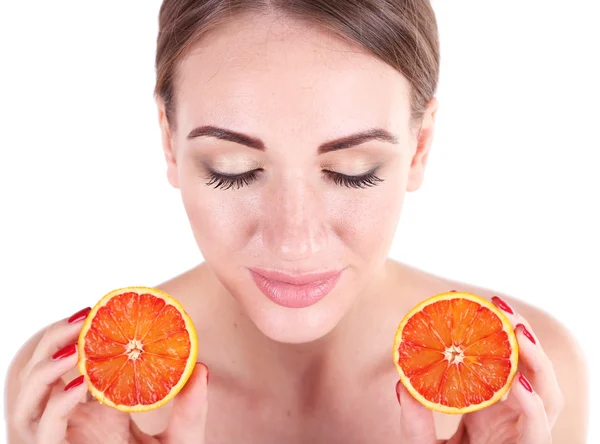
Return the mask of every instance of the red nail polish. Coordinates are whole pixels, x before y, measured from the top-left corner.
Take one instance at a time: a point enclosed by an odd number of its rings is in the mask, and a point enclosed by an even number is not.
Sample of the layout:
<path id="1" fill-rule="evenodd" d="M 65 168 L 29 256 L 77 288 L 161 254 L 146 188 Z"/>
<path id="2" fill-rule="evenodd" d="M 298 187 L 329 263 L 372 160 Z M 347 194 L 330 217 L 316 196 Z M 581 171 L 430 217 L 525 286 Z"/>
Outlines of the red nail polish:
<path id="1" fill-rule="evenodd" d="M 506 304 L 503 300 L 496 296 L 492 296 L 492 302 L 501 309 L 506 312 L 510 314 L 514 314 L 513 310 Z"/>
<path id="2" fill-rule="evenodd" d="M 88 307 L 81 310 L 74 314 L 68 319 L 68 323 L 74 323 L 82 320 L 85 319 L 91 310 L 91 309 L 92 308 Z"/>
<path id="3" fill-rule="evenodd" d="M 450 292 L 456 292 L 456 290 L 450 290 Z"/>
<path id="4" fill-rule="evenodd" d="M 84 377 L 85 376 L 81 375 L 70 382 L 64 389 L 64 391 L 68 391 L 80 385 L 84 382 Z"/>
<path id="5" fill-rule="evenodd" d="M 531 384 L 529 382 L 522 373 L 519 372 L 519 381 L 523 386 L 525 389 L 532 393 L 533 391 Z"/>
<path id="6" fill-rule="evenodd" d="M 525 336 L 534 344 L 536 344 L 535 338 L 533 336 L 522 323 L 516 325 L 515 329 L 519 327 L 519 326 L 522 327 L 522 331 Z"/>
<path id="7" fill-rule="evenodd" d="M 58 351 L 54 354 L 52 355 L 51 359 L 54 360 L 58 360 L 72 355 L 75 354 L 76 350 L 76 344 L 71 344 L 67 346 Z"/>
<path id="8" fill-rule="evenodd" d="M 401 401 L 400 397 L 399 386 L 401 383 L 399 380 L 396 385 L 396 393 L 398 401 L 398 402 L 401 406 Z"/>

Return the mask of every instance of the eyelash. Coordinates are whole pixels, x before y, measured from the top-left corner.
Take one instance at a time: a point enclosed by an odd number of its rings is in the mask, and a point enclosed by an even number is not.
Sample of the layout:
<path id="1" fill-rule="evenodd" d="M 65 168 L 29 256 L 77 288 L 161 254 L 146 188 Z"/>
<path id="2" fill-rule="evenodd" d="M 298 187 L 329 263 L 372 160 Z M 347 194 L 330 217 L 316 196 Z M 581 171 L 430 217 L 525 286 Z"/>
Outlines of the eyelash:
<path id="1" fill-rule="evenodd" d="M 235 187 L 238 189 L 243 186 L 247 186 L 256 180 L 259 172 L 263 169 L 257 169 L 238 175 L 223 175 L 209 170 L 206 186 L 214 186 L 215 189 L 220 188 L 226 190 Z M 377 169 L 376 169 L 359 176 L 349 176 L 334 172 L 325 170 L 324 171 L 336 185 L 341 185 L 350 188 L 366 188 L 378 185 L 378 184 L 384 181 L 376 175 Z"/>
<path id="2" fill-rule="evenodd" d="M 215 189 L 219 188 L 227 190 L 233 187 L 237 187 L 238 189 L 245 185 L 248 185 L 254 181 L 255 181 L 259 171 L 262 171 L 259 169 L 238 175 L 223 175 L 209 170 L 208 177 L 209 181 L 205 184 L 208 186 L 214 185 Z"/>
<path id="3" fill-rule="evenodd" d="M 335 184 L 345 186 L 349 188 L 366 188 L 378 185 L 380 183 L 384 181 L 376 175 L 377 169 L 376 169 L 359 176 L 349 176 L 329 171 L 324 172 L 332 179 Z"/>

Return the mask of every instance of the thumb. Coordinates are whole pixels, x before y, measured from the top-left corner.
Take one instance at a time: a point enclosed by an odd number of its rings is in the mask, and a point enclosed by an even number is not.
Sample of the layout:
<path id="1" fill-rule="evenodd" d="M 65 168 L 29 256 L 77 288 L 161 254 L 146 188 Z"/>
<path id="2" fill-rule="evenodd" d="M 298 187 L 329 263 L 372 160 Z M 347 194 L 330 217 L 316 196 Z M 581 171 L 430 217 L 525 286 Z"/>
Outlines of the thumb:
<path id="1" fill-rule="evenodd" d="M 437 442 L 433 416 L 433 412 L 425 407 L 412 396 L 399 380 L 396 386 L 396 390 L 401 407 L 401 416 L 400 420 L 401 426 L 401 438 L 400 442 L 404 444 L 435 444 Z"/>
<path id="2" fill-rule="evenodd" d="M 166 430 L 159 437 L 160 442 L 171 444 L 204 443 L 206 419 L 208 407 L 207 399 L 208 370 L 207 366 L 201 363 L 196 363 L 195 367 L 192 374 L 181 391 L 175 398 L 170 420 Z"/>

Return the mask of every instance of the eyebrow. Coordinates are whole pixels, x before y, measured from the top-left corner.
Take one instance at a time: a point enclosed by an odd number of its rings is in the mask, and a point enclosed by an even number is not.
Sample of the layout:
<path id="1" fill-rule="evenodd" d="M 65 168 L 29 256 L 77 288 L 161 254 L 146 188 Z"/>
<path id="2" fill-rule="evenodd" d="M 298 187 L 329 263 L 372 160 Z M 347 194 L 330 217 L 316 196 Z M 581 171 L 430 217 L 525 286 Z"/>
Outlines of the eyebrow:
<path id="1" fill-rule="evenodd" d="M 377 140 L 394 144 L 398 144 L 398 139 L 390 132 L 381 128 L 374 128 L 326 142 L 320 145 L 318 149 L 319 154 L 350 148 L 364 143 L 371 140 Z M 223 128 L 210 125 L 206 125 L 195 128 L 188 134 L 187 139 L 190 140 L 199 137 L 206 136 L 237 143 L 258 150 L 265 151 L 265 145 L 260 139 L 246 135 L 242 133 Z"/>

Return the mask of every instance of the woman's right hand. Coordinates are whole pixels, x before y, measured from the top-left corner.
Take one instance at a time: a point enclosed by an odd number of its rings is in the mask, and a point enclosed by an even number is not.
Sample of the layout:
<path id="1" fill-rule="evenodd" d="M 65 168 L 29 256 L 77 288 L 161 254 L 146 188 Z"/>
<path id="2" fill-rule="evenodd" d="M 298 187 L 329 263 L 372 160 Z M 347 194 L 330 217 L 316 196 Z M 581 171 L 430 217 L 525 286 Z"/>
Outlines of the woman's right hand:
<path id="1" fill-rule="evenodd" d="M 207 386 L 208 372 L 206 366 L 197 364 L 192 375 L 182 390 L 175 398 L 168 427 L 158 435 L 152 436 L 142 433 L 132 420 L 129 414 L 101 404 L 91 397 L 87 402 L 87 384 L 82 375 L 65 385 L 61 376 L 77 367 L 76 341 L 88 310 L 70 318 L 62 320 L 48 327 L 34 351 L 29 361 L 20 372 L 19 381 L 7 381 L 20 384 L 15 404 L 5 406 L 12 411 L 9 427 L 14 428 L 26 444 L 52 444 L 137 443 L 141 444 L 160 443 L 203 443 L 207 409 Z"/>

